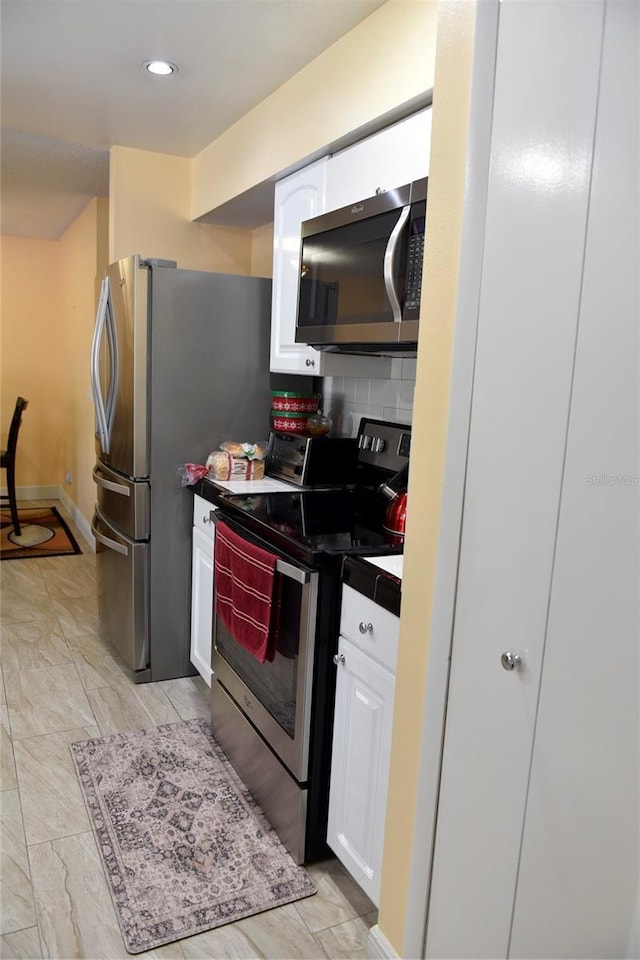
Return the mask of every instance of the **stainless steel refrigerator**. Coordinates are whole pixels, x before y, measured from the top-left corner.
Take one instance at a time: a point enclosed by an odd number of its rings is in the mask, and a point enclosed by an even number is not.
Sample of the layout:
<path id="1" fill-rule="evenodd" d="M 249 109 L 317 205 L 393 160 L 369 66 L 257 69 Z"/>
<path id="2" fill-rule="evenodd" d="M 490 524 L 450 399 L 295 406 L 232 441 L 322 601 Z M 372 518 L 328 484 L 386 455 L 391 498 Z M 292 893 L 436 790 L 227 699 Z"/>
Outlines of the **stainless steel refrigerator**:
<path id="1" fill-rule="evenodd" d="M 196 673 L 190 663 L 190 593 L 193 496 L 181 483 L 180 466 L 186 463 L 204 463 L 209 452 L 225 440 L 258 441 L 268 437 L 270 404 L 269 359 L 271 280 L 178 269 L 172 261 L 146 260 L 133 256 L 110 265 L 103 280 L 92 345 L 91 380 L 96 417 L 96 462 L 93 473 L 98 495 L 91 529 L 96 540 L 99 612 L 102 636 L 120 652 L 138 682 L 176 678 Z"/>

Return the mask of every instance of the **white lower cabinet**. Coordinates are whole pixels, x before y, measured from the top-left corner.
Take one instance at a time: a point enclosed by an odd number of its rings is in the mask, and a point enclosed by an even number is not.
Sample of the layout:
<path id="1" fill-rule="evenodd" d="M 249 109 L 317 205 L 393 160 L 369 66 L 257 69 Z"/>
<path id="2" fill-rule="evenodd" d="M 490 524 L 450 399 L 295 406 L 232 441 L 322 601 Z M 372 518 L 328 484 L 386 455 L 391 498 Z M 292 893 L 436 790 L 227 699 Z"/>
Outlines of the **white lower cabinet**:
<path id="1" fill-rule="evenodd" d="M 343 589 L 343 611 L 338 656 L 327 842 L 338 858 L 376 906 L 379 898 L 391 742 L 398 626 L 398 619 L 345 585 Z M 345 635 L 345 627 L 349 630 L 349 621 L 357 624 L 358 636 L 355 640 Z M 376 656 L 371 655 L 367 646 L 376 644 Z"/>
<path id="2" fill-rule="evenodd" d="M 212 674 L 211 665 L 213 590 L 214 576 L 213 556 L 215 532 L 215 527 L 209 516 L 213 506 L 197 494 L 194 498 L 194 518 L 192 548 L 191 636 L 190 660 L 210 687 Z"/>

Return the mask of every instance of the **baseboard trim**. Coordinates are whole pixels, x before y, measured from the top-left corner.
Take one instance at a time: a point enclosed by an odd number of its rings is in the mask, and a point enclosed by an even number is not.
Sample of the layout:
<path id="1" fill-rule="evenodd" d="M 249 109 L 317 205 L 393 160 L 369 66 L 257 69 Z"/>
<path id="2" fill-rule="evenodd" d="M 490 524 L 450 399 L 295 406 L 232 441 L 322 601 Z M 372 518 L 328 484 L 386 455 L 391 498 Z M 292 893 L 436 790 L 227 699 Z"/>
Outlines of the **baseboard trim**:
<path id="1" fill-rule="evenodd" d="M 400 960 L 399 956 L 381 931 L 377 923 L 369 931 L 367 942 L 367 956 L 368 960 Z"/>
<path id="2" fill-rule="evenodd" d="M 75 523 L 90 549 L 95 553 L 96 549 L 95 543 L 95 539 L 92 533 L 90 525 L 80 511 L 77 506 L 68 496 L 63 490 L 59 498 L 61 502 Z"/>
<path id="3" fill-rule="evenodd" d="M 19 501 L 47 500 L 52 499 L 61 499 L 61 491 L 59 486 L 51 485 L 45 486 L 30 486 L 16 487 L 16 500 Z M 6 488 L 2 488 L 2 495 L 8 494 Z"/>

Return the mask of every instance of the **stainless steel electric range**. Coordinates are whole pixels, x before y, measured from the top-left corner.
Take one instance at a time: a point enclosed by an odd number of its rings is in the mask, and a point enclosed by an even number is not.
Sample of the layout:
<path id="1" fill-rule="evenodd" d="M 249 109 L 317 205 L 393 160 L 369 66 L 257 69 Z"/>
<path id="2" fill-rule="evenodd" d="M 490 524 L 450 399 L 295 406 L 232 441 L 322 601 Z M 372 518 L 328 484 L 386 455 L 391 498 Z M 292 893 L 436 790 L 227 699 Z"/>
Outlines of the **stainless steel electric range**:
<path id="1" fill-rule="evenodd" d="M 313 455 L 321 465 L 333 456 L 335 468 L 308 472 L 303 461 L 310 456 L 309 444 L 303 437 L 270 446 L 269 477 L 287 476 L 297 481 L 274 492 L 254 489 L 243 494 L 203 483 L 198 491 L 213 503 L 212 521 L 221 522 L 248 542 L 275 554 L 278 597 L 277 646 L 272 660 L 262 663 L 233 638 L 214 609 L 211 701 L 213 734 L 297 862 L 310 862 L 327 854 L 326 831 L 335 684 L 334 658 L 338 643 L 342 568 L 345 557 L 401 554 L 402 538 L 384 532 L 383 522 L 388 502 L 378 489 L 409 462 L 410 426 L 363 418 L 356 438 L 333 450 L 327 440 L 327 460 L 322 457 L 322 441 L 313 444 Z M 320 475 L 326 477 L 321 488 L 300 483 Z"/>

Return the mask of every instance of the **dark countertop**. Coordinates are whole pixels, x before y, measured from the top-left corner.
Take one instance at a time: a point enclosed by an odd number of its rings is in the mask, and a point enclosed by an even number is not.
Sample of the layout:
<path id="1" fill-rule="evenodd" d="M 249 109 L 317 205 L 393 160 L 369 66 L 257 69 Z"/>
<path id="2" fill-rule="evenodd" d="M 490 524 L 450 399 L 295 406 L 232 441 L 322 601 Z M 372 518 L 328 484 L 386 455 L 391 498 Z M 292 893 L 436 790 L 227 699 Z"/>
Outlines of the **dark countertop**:
<path id="1" fill-rule="evenodd" d="M 192 493 L 201 497 L 209 502 L 214 502 L 215 493 L 220 492 L 214 484 L 207 480 L 203 479 L 190 487 Z"/>
<path id="2" fill-rule="evenodd" d="M 402 578 L 380 568 L 375 561 L 356 556 L 346 556 L 343 561 L 342 576 L 343 582 L 373 601 L 396 616 L 400 616 Z"/>
<path id="3" fill-rule="evenodd" d="M 342 581 L 396 616 L 400 616 L 402 577 L 401 572 L 402 566 L 401 557 L 379 557 L 345 556 L 342 561 Z M 219 497 L 230 491 L 204 478 L 191 488 L 193 493 L 214 504 L 221 502 Z M 393 572 L 379 566 L 388 562 L 393 568 Z M 254 483 L 250 481 L 243 488 L 249 492 L 249 486 Z M 255 481 L 255 487 L 259 485 L 261 481 Z"/>

